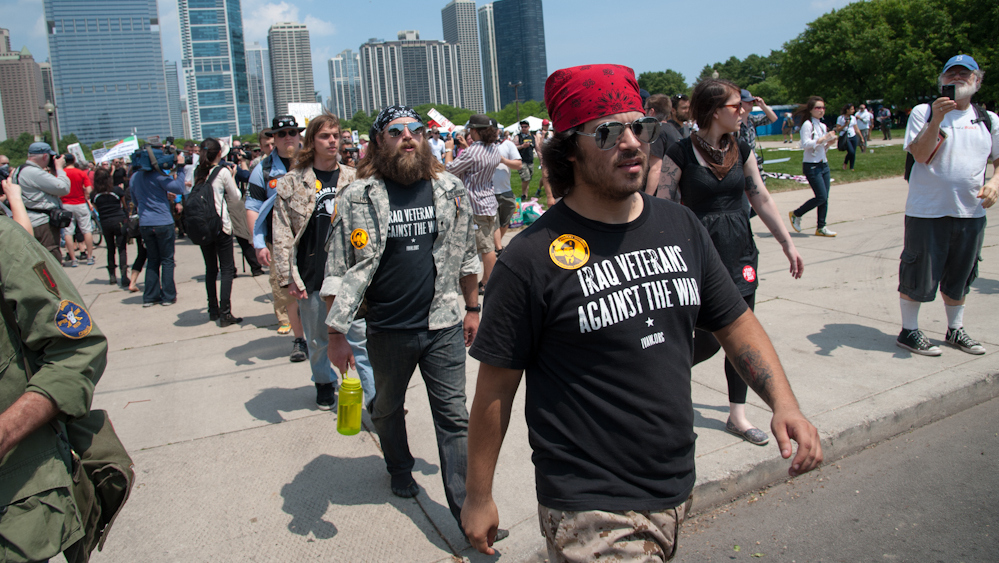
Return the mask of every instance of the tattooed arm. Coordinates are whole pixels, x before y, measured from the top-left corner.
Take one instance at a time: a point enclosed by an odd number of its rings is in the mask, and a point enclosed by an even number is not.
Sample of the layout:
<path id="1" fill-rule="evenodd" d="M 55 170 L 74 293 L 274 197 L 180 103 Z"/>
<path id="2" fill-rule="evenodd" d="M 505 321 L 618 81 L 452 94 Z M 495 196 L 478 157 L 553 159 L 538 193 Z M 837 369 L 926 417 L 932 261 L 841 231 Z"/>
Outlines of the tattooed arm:
<path id="1" fill-rule="evenodd" d="M 724 348 L 729 359 L 745 382 L 771 407 L 773 414 L 771 428 L 784 459 L 790 458 L 792 452 L 791 439 L 798 443 L 798 449 L 788 473 L 793 476 L 812 470 L 822 462 L 823 457 L 817 429 L 802 414 L 769 338 L 752 311 L 748 310 L 735 321 L 714 334 Z"/>
<path id="2" fill-rule="evenodd" d="M 679 189 L 681 172 L 679 168 L 671 158 L 664 156 L 657 189 L 655 196 L 662 198 L 669 199 L 680 204 L 681 199 Z"/>
<path id="3" fill-rule="evenodd" d="M 749 157 L 744 165 L 744 175 L 746 179 L 745 190 L 750 203 L 773 236 L 781 246 L 790 264 L 790 273 L 796 279 L 800 278 L 803 273 L 803 261 L 796 248 L 784 224 L 778 208 L 766 188 L 758 169 L 755 155 L 751 151 Z"/>

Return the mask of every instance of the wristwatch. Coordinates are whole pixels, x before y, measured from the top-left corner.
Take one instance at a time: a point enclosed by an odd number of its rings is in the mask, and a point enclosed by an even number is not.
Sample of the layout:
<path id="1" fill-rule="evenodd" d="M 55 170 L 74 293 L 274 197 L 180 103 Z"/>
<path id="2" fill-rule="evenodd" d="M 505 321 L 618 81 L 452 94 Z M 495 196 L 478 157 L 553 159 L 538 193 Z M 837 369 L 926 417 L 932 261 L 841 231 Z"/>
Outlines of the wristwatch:
<path id="1" fill-rule="evenodd" d="M 478 305 L 474 307 L 470 307 L 466 305 L 464 309 L 468 312 L 473 312 L 480 313 L 481 311 L 481 305 Z"/>

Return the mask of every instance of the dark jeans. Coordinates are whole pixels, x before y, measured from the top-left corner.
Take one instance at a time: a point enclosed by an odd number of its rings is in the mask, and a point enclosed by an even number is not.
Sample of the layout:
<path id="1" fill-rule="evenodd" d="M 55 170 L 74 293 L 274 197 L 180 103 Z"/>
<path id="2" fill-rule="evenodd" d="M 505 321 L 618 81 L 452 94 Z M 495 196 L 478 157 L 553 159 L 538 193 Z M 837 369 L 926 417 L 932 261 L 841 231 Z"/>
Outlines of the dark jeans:
<path id="1" fill-rule="evenodd" d="M 466 495 L 465 483 L 467 468 L 467 438 L 468 418 L 465 389 L 465 349 L 461 324 L 448 329 L 410 333 L 367 331 L 367 349 L 374 376 L 376 391 L 372 420 L 379 436 L 388 472 L 392 475 L 410 474 L 415 462 L 409 448 L 404 409 L 407 386 L 418 365 L 424 379 L 432 411 L 441 465 L 441 472 L 448 504 L 460 528 L 460 511 Z"/>
<path id="2" fill-rule="evenodd" d="M 117 269 L 115 257 L 115 252 L 117 249 L 118 257 L 118 261 L 124 269 L 127 265 L 127 237 L 123 219 L 109 221 L 101 221 L 101 228 L 105 238 L 107 250 L 107 265 L 110 273 L 115 274 Z"/>
<path id="3" fill-rule="evenodd" d="M 145 277 L 145 284 L 143 298 L 143 303 L 170 302 L 176 301 L 176 289 L 174 279 L 175 262 L 174 257 L 176 235 L 174 224 L 158 226 L 140 226 L 140 233 L 147 251 L 148 261 Z"/>
<path id="4" fill-rule="evenodd" d="M 205 283 L 208 303 L 208 312 L 215 315 L 219 314 L 221 305 L 221 312 L 231 312 L 231 291 L 235 270 L 233 251 L 233 236 L 220 231 L 214 242 L 200 246 L 206 269 Z M 219 275 L 221 270 L 221 297 L 216 294 L 216 281 Z"/>
<path id="5" fill-rule="evenodd" d="M 845 145 L 846 145 L 846 155 L 844 159 L 844 164 L 848 164 L 850 169 L 854 169 L 857 148 L 859 144 L 859 139 L 856 135 L 852 137 L 847 137 Z"/>
<path id="6" fill-rule="evenodd" d="M 826 224 L 826 218 L 828 207 L 828 200 L 831 183 L 830 169 L 827 162 L 811 163 L 805 162 L 803 166 L 803 171 L 813 191 L 814 197 L 807 201 L 800 207 L 794 211 L 794 215 L 801 217 L 810 210 L 817 208 L 817 228 L 822 229 Z"/>
<path id="7" fill-rule="evenodd" d="M 694 352 L 693 365 L 696 365 L 714 356 L 722 347 L 712 333 L 699 329 L 695 329 L 694 338 Z M 747 397 L 748 386 L 726 356 L 724 367 L 728 389 L 729 403 L 745 404 Z M 755 293 L 743 297 L 751 310 L 755 309 Z"/>
<path id="8" fill-rule="evenodd" d="M 132 267 L 132 270 L 140 273 L 146 263 L 147 253 L 140 234 L 140 237 L 134 238 L 137 246 L 137 254 L 136 259 Z"/>

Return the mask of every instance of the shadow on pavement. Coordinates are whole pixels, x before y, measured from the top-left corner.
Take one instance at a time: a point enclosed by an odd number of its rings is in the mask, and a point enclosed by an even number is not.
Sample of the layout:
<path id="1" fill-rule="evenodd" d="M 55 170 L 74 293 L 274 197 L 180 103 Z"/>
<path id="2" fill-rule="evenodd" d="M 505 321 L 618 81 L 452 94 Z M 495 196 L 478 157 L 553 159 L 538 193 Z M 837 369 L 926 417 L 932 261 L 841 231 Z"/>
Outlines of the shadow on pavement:
<path id="1" fill-rule="evenodd" d="M 889 334 L 872 327 L 850 323 L 826 324 L 819 332 L 808 335 L 808 339 L 819 348 L 815 353 L 824 356 L 830 356 L 833 351 L 841 347 L 870 351 L 890 352 L 896 357 L 902 358 L 909 357 L 909 353 L 903 351 L 894 344 L 898 334 Z"/>
<path id="2" fill-rule="evenodd" d="M 728 413 L 729 407 L 725 406 L 710 405 L 694 403 L 694 424 L 695 428 L 713 429 L 723 431 L 725 430 L 725 423 L 716 419 L 710 418 L 706 418 L 700 414 L 699 409 L 713 410 Z"/>
<path id="3" fill-rule="evenodd" d="M 280 493 L 284 500 L 282 510 L 293 517 L 287 528 L 291 533 L 306 537 L 310 532 L 318 539 L 331 539 L 338 533 L 336 523 L 324 519 L 331 504 L 339 506 L 378 505 L 389 504 L 411 519 L 432 544 L 445 551 L 451 551 L 421 509 L 419 504 L 413 500 L 395 497 L 390 491 L 388 474 L 385 470 L 384 462 L 380 456 L 367 456 L 359 458 L 341 458 L 324 454 L 309 462 L 291 482 L 283 486 Z M 437 504 L 429 498 L 424 490 L 417 498 L 427 508 Z M 417 468 L 431 465 L 418 458 Z M 437 506 L 450 516 L 448 508 Z"/>
<path id="4" fill-rule="evenodd" d="M 284 388 L 269 388 L 261 390 L 258 394 L 245 403 L 245 408 L 254 418 L 271 423 L 280 423 L 286 421 L 280 412 L 288 412 L 297 411 L 308 408 L 319 411 L 314 402 L 316 390 L 312 385 L 292 389 Z"/>
<path id="5" fill-rule="evenodd" d="M 237 366 L 244 365 L 256 365 L 255 359 L 265 361 L 288 356 L 291 352 L 292 339 L 287 336 L 274 335 L 250 341 L 226 351 L 226 357 L 234 361 Z M 253 319 L 244 319 L 243 325 L 251 323 Z"/>
<path id="6" fill-rule="evenodd" d="M 180 327 L 188 327 L 197 326 L 210 323 L 215 324 L 214 322 L 209 320 L 207 309 L 201 308 L 197 309 L 192 309 L 178 313 L 176 322 L 173 325 Z"/>
<path id="7" fill-rule="evenodd" d="M 983 295 L 990 295 L 999 294 L 999 281 L 978 277 L 972 285 L 972 290 Z"/>

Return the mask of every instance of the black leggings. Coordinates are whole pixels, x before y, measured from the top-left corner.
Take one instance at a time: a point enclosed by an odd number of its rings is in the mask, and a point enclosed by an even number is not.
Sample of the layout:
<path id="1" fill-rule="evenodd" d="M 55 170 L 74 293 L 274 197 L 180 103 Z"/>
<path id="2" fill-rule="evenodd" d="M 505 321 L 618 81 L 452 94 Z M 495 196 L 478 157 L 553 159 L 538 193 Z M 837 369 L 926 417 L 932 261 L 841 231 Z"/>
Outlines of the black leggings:
<path id="1" fill-rule="evenodd" d="M 124 269 L 127 267 L 127 236 L 123 217 L 122 219 L 99 222 L 106 241 L 107 253 L 107 264 L 108 268 L 111 273 L 116 273 L 115 249 L 117 249 L 118 257 L 118 261 Z"/>
<path id="2" fill-rule="evenodd" d="M 728 386 L 729 402 L 736 404 L 745 404 L 747 397 L 748 386 L 726 356 L 724 369 Z M 721 349 L 721 345 L 710 332 L 696 329 L 694 340 L 694 366 L 712 357 Z M 755 303 L 755 293 L 743 297 L 750 309 L 754 311 Z"/>
<path id="3" fill-rule="evenodd" d="M 136 242 L 137 248 L 137 254 L 135 262 L 133 263 L 132 270 L 135 272 L 141 272 L 145 264 L 147 256 L 147 252 L 141 237 L 141 236 L 134 238 Z"/>
<path id="4" fill-rule="evenodd" d="M 205 280 L 208 303 L 208 310 L 210 314 L 226 313 L 231 311 L 231 291 L 235 270 L 233 251 L 233 239 L 232 235 L 221 232 L 216 238 L 214 242 L 200 246 L 206 267 L 206 276 Z M 219 276 L 221 270 L 221 296 L 216 293 L 216 281 Z"/>

